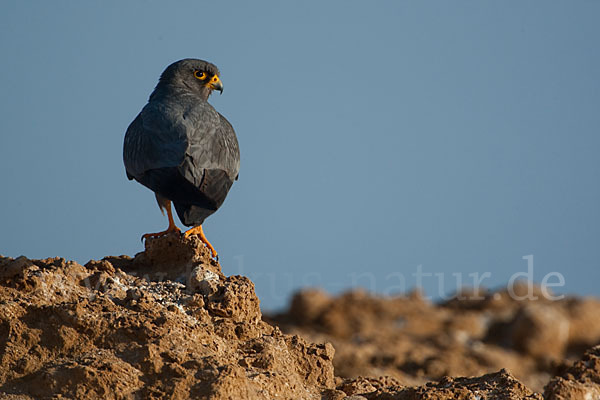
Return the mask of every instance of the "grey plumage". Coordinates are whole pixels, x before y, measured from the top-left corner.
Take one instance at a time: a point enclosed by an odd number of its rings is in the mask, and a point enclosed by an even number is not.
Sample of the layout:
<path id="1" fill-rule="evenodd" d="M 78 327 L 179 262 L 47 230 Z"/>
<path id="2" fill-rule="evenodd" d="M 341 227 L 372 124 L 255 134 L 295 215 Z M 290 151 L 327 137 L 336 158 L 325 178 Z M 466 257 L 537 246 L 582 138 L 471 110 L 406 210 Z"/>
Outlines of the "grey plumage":
<path id="1" fill-rule="evenodd" d="M 213 90 L 222 90 L 217 67 L 203 60 L 185 59 L 170 65 L 163 73 L 147 104 L 130 125 L 125 135 L 123 158 L 128 178 L 136 180 L 156 193 L 158 197 L 173 201 L 180 220 L 187 226 L 198 226 L 221 206 L 229 190 L 239 173 L 240 157 L 237 139 L 231 124 L 206 101 Z M 206 79 L 198 78 L 205 73 Z M 211 77 L 215 83 L 209 85 Z"/>

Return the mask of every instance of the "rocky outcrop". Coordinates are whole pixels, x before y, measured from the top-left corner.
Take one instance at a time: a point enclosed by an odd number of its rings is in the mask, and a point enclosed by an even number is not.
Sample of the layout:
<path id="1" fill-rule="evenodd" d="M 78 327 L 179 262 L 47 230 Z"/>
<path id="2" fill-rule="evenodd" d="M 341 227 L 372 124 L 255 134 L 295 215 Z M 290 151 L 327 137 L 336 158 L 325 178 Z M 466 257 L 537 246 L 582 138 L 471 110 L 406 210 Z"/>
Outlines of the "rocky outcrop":
<path id="1" fill-rule="evenodd" d="M 442 379 L 446 376 L 476 376 L 493 373 L 505 368 L 518 379 L 534 391 L 541 392 L 550 379 L 566 365 L 581 356 L 584 350 L 600 342 L 600 301 L 596 299 L 571 297 L 556 301 L 545 298 L 540 288 L 534 287 L 535 300 L 521 300 L 529 288 L 517 284 L 513 291 L 516 296 L 511 296 L 508 290 L 473 293 L 465 292 L 448 302 L 438 304 L 425 300 L 418 291 L 407 296 L 381 297 L 361 291 L 352 291 L 333 297 L 317 289 L 302 290 L 295 295 L 288 310 L 281 314 L 270 316 L 270 322 L 279 326 L 285 332 L 298 335 L 317 342 L 331 342 L 337 351 L 334 360 L 336 375 L 348 379 L 364 376 L 373 378 L 388 376 L 397 379 L 401 384 L 412 386 Z"/>
<path id="2" fill-rule="evenodd" d="M 572 362 L 593 344 L 600 342 L 600 302 L 595 299 L 568 298 L 560 301 L 515 301 L 506 291 L 485 292 L 440 304 L 429 303 L 417 291 L 407 296 L 377 297 L 358 290 L 334 297 L 316 289 L 298 292 L 286 313 L 264 318 L 252 282 L 244 276 L 225 276 L 201 242 L 173 235 L 147 241 L 145 251 L 133 257 L 108 257 L 82 265 L 59 258 L 39 260 L 0 257 L 0 398 L 13 399 L 319 399 L 342 400 L 380 399 L 397 400 L 436 399 L 542 399 L 542 388 L 546 399 L 600 399 L 600 347 L 591 348 L 579 361 Z"/>
<path id="3" fill-rule="evenodd" d="M 553 378 L 545 388 L 544 398 L 548 400 L 595 399 L 600 399 L 600 346 L 596 346 L 585 353 L 582 359 L 576 362 L 560 375 Z"/>
<path id="4" fill-rule="evenodd" d="M 431 383 L 418 387 L 403 387 L 389 378 L 383 378 L 377 379 L 361 378 L 345 381 L 335 390 L 327 392 L 327 399 L 336 400 L 419 400 L 462 400 L 485 399 L 518 400 L 542 400 L 542 395 L 533 392 L 522 384 L 505 370 L 494 373 L 472 378 L 455 378 L 445 377 L 437 383 Z"/>
<path id="5" fill-rule="evenodd" d="M 146 250 L 135 258 L 115 257 L 90 262 L 84 266 L 60 258 L 39 260 L 1 258 L 0 263 L 0 393 L 26 396 L 33 399 L 61 397 L 83 399 L 182 399 L 195 398 L 227 399 L 320 398 L 322 390 L 334 387 L 333 360 L 334 350 L 330 344 L 312 344 L 297 336 L 288 335 L 262 321 L 259 303 L 250 280 L 241 276 L 225 277 L 203 246 L 195 238 L 184 241 L 175 236 L 147 241 Z"/>

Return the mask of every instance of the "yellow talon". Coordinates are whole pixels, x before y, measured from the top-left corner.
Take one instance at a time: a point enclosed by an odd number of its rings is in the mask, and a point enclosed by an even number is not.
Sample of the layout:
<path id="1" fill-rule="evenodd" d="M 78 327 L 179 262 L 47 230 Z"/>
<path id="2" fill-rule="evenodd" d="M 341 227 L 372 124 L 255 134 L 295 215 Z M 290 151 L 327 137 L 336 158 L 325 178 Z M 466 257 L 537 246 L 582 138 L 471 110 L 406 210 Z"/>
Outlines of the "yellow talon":
<path id="1" fill-rule="evenodd" d="M 213 258 L 218 259 L 218 255 L 215 249 L 212 245 L 207 239 L 204 233 L 201 225 L 199 225 L 188 230 L 184 233 L 184 237 L 187 238 L 192 235 L 197 235 L 200 239 L 209 249 Z"/>
<path id="2" fill-rule="evenodd" d="M 169 224 L 168 228 L 164 231 L 156 233 L 149 233 L 142 235 L 141 239 L 143 243 L 143 241 L 149 238 L 154 238 L 158 237 L 174 232 L 180 233 L 181 231 L 175 224 L 172 214 L 171 207 L 171 202 L 167 200 L 164 205 L 167 211 L 168 218 Z"/>

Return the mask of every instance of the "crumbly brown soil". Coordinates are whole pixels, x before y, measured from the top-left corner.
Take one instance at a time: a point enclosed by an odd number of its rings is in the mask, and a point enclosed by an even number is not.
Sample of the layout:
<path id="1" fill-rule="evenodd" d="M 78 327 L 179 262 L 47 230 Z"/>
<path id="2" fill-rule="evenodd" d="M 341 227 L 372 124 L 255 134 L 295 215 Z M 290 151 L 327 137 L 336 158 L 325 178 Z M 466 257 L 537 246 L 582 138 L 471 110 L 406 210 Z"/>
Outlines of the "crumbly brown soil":
<path id="1" fill-rule="evenodd" d="M 426 301 L 417 291 L 408 296 L 378 297 L 356 290 L 334 298 L 319 290 L 304 290 L 295 295 L 288 310 L 282 314 L 271 316 L 270 321 L 287 333 L 296 334 L 315 342 L 331 342 L 336 350 L 334 361 L 336 375 L 344 378 L 390 376 L 405 385 L 419 385 L 448 376 L 475 376 L 496 372 L 504 367 L 531 389 L 541 392 L 551 378 L 582 355 L 584 350 L 600 342 L 600 301 L 592 298 L 567 298 L 556 301 L 548 300 L 539 287 L 533 287 L 533 294 L 538 300 L 516 300 L 517 296 L 525 298 L 528 288 L 518 284 L 514 289 L 515 296 L 510 296 L 508 291 L 477 293 L 464 292 L 456 298 L 443 304 L 436 304 Z"/>
<path id="2" fill-rule="evenodd" d="M 545 300 L 518 302 L 503 292 L 485 293 L 480 300 L 454 300 L 438 306 L 424 300 L 416 293 L 406 297 L 380 298 L 356 291 L 333 298 L 322 292 L 310 290 L 297 293 L 287 313 L 267 318 L 262 316 L 253 283 L 244 276 L 223 276 L 220 266 L 196 238 L 184 239 L 174 235 L 147 241 L 146 250 L 135 257 L 110 257 L 82 265 L 59 258 L 40 260 L 0 257 L 0 399 L 347 399 L 542 399 L 542 391 L 547 399 L 600 398 L 600 346 L 590 350 L 578 361 L 584 350 L 600 341 L 600 301 L 593 299 L 569 299 L 553 302 Z"/>
<path id="3" fill-rule="evenodd" d="M 312 344 L 299 337 L 282 334 L 279 329 L 263 322 L 253 283 L 243 276 L 225 277 L 198 239 L 182 240 L 176 236 L 147 241 L 147 250 L 134 258 L 120 257 L 88 262 L 85 267 L 63 259 L 29 260 L 23 257 L 15 260 L 0 258 L 0 393 L 25 395 L 29 398 L 125 399 L 227 399 L 320 398 L 321 391 L 334 385 L 332 360 L 334 351 L 330 344 Z"/>

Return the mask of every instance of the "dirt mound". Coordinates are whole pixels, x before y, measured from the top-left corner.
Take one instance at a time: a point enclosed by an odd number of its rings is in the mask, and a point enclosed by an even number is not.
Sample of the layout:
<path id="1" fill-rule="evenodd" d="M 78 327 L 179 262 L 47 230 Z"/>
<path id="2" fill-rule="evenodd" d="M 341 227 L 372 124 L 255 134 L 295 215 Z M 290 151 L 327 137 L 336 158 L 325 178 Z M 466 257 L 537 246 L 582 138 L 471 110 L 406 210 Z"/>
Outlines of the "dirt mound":
<path id="1" fill-rule="evenodd" d="M 554 377 L 545 388 L 544 398 L 548 400 L 589 399 L 600 399 L 600 345 L 587 351 L 582 359 L 578 361 L 559 376 Z"/>
<path id="2" fill-rule="evenodd" d="M 304 290 L 295 295 L 288 310 L 269 319 L 287 333 L 296 334 L 316 342 L 330 341 L 336 350 L 334 361 L 336 375 L 345 378 L 391 376 L 404 385 L 419 385 L 448 376 L 475 376 L 492 373 L 505 368 L 531 389 L 541 392 L 550 379 L 566 365 L 580 357 L 585 349 L 600 343 L 600 301 L 593 299 L 566 298 L 559 301 L 552 301 L 543 296 L 540 287 L 532 290 L 539 297 L 535 300 L 520 300 L 529 288 L 518 284 L 510 295 L 508 290 L 473 294 L 466 291 L 455 299 L 442 304 L 428 302 L 417 292 L 407 296 L 379 297 L 359 291 L 349 292 L 334 298 L 319 290 Z"/>
<path id="3" fill-rule="evenodd" d="M 58 398 L 81 399 L 306 399 L 354 400 L 367 399 L 539 399 L 546 383 L 546 399 L 595 398 L 600 391 L 600 347 L 594 348 L 574 364 L 569 360 L 600 339 L 600 302 L 594 299 L 568 299 L 561 301 L 514 301 L 506 292 L 486 293 L 476 300 L 455 300 L 436 306 L 416 294 L 385 299 L 355 291 L 335 298 L 319 291 L 303 291 L 296 295 L 287 313 L 264 320 L 252 281 L 242 276 L 224 276 L 219 265 L 197 239 L 182 239 L 175 235 L 147 241 L 146 250 L 135 257 L 110 257 L 82 265 L 59 258 L 40 260 L 0 257 L 0 398 L 25 400 Z M 451 378 L 447 376 L 467 376 L 471 378 Z"/>
<path id="4" fill-rule="evenodd" d="M 148 241 L 146 251 L 133 259 L 122 257 L 90 262 L 85 266 L 62 259 L 31 260 L 21 257 L 15 260 L 0 258 L 0 393 L 25 395 L 37 399 L 63 396 L 80 399 L 101 399 L 120 398 L 159 399 L 215 398 L 226 399 L 320 398 L 321 390 L 334 387 L 332 359 L 334 352 L 332 346 L 311 344 L 296 336 L 286 335 L 262 321 L 258 301 L 251 281 L 241 276 L 224 277 L 217 262 L 212 261 L 204 247 L 194 239 L 182 242 L 177 236 Z"/>
<path id="5" fill-rule="evenodd" d="M 505 369 L 498 372 L 473 378 L 455 378 L 445 377 L 440 382 L 432 383 L 419 387 L 403 387 L 389 378 L 378 379 L 368 378 L 361 378 L 353 380 L 349 380 L 338 386 L 337 390 L 327 392 L 326 399 L 331 400 L 357 400 L 364 399 L 371 400 L 375 399 L 380 400 L 462 400 L 485 399 L 520 400 L 530 399 L 542 400 L 542 395 L 533 392 L 513 377 Z"/>

